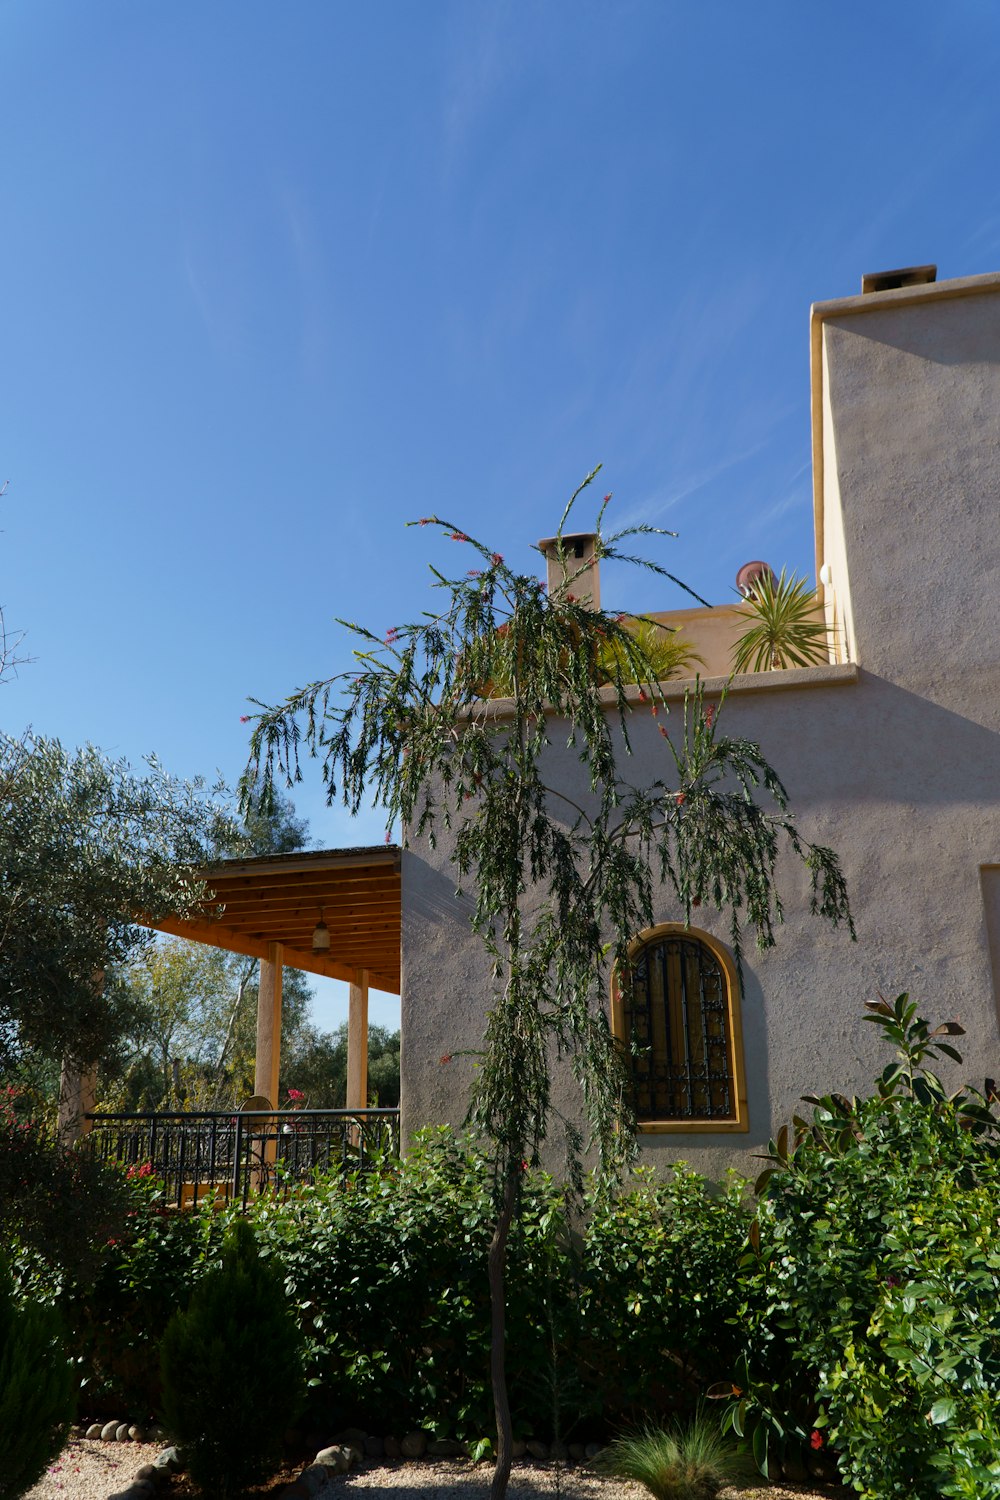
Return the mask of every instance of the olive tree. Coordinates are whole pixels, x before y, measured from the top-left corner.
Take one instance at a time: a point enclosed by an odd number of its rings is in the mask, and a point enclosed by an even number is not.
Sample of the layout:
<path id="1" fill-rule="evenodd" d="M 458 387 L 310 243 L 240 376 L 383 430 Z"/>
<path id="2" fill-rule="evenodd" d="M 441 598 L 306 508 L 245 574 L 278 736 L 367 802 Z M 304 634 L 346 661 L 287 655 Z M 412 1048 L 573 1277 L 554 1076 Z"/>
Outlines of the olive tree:
<path id="1" fill-rule="evenodd" d="M 412 840 L 430 840 L 449 828 L 458 882 L 468 881 L 476 896 L 470 924 L 492 962 L 493 993 L 484 999 L 485 1028 L 468 1119 L 491 1151 L 498 1211 L 489 1259 L 492 1313 L 492 1372 L 498 1435 L 494 1496 L 500 1500 L 509 1477 L 512 1439 L 504 1371 L 505 1253 L 526 1163 L 537 1162 L 550 1120 L 553 1058 L 570 1058 L 603 1170 L 613 1178 L 633 1151 L 634 1129 L 623 1055 L 610 1032 L 604 1001 L 611 966 L 627 977 L 629 940 L 654 920 L 654 906 L 664 886 L 685 918 L 700 902 L 727 911 L 738 960 L 747 929 L 766 947 L 782 914 L 774 877 L 779 848 L 787 843 L 809 871 L 812 910 L 835 923 L 851 924 L 844 879 L 833 851 L 807 841 L 792 818 L 783 785 L 756 743 L 723 734 L 720 715 L 693 691 L 678 726 L 667 730 L 667 704 L 642 640 L 625 618 L 584 603 L 583 569 L 563 540 L 573 505 L 592 473 L 567 504 L 554 545 L 560 577 L 549 590 L 535 576 L 510 569 L 502 555 L 437 515 L 412 524 L 435 527 L 475 564 L 454 577 L 432 568 L 443 603 L 438 611 L 378 634 L 345 621 L 359 643 L 350 670 L 310 684 L 273 709 L 259 704 L 242 791 L 247 800 L 272 794 L 276 776 L 299 779 L 301 746 L 320 757 L 329 801 L 340 799 L 354 813 L 368 797 Z M 662 736 L 662 767 L 654 780 L 630 781 L 631 734 L 641 715 L 654 715 Z M 595 526 L 597 560 L 627 561 L 672 576 L 628 550 L 635 536 L 661 534 L 644 525 L 604 534 L 607 496 Z M 548 777 L 556 728 L 580 757 L 588 795 L 571 801 L 564 784 Z M 576 1171 L 583 1140 L 570 1138 Z"/>
<path id="2" fill-rule="evenodd" d="M 199 784 L 173 779 L 153 760 L 141 775 L 90 746 L 71 752 L 51 738 L 0 735 L 0 1072 L 14 1066 L 26 1052 L 90 1065 L 110 1055 L 133 1017 L 129 993 L 115 975 L 151 937 L 136 920 L 189 911 L 205 894 L 195 870 L 217 846 L 233 837 L 222 805 Z"/>

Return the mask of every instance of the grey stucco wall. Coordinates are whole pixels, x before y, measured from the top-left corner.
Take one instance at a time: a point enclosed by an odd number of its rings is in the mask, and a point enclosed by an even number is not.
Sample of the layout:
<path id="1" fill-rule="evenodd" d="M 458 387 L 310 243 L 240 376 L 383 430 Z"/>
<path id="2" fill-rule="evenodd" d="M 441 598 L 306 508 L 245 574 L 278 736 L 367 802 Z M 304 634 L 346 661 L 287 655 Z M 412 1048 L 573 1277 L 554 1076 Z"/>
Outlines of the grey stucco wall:
<path id="1" fill-rule="evenodd" d="M 1000 664 L 998 483 L 1000 472 L 1000 281 L 999 277 L 922 289 L 924 296 L 854 299 L 822 309 L 834 465 L 827 455 L 825 504 L 841 510 L 858 662 L 858 680 L 829 679 L 776 691 L 743 678 L 724 708 L 723 729 L 758 741 L 783 778 L 803 835 L 837 849 L 848 881 L 859 941 L 809 915 L 807 878 L 791 859 L 783 859 L 779 877 L 787 916 L 774 949 L 760 955 L 747 944 L 742 1012 L 750 1128 L 745 1135 L 685 1134 L 642 1138 L 649 1161 L 685 1159 L 714 1176 L 731 1164 L 753 1174 L 754 1158 L 807 1092 L 866 1090 L 886 1059 L 862 1014 L 865 999 L 909 989 L 930 1018 L 958 1017 L 966 1028 L 964 1074 L 976 1081 L 1000 1074 L 1000 1047 L 979 867 L 1000 861 Z M 403 1125 L 462 1120 L 472 1074 L 471 1059 L 439 1060 L 480 1045 L 492 981 L 468 924 L 469 899 L 455 900 L 446 839 L 436 851 L 414 846 L 403 860 Z M 666 771 L 665 747 L 652 720 L 637 712 L 628 777 L 642 782 Z M 553 725 L 552 774 L 579 792 L 581 771 L 559 725 Z M 702 927 L 728 942 L 727 920 L 701 910 Z M 681 916 L 664 893 L 658 916 L 667 922 Z M 557 1103 L 579 1113 L 568 1079 Z"/>

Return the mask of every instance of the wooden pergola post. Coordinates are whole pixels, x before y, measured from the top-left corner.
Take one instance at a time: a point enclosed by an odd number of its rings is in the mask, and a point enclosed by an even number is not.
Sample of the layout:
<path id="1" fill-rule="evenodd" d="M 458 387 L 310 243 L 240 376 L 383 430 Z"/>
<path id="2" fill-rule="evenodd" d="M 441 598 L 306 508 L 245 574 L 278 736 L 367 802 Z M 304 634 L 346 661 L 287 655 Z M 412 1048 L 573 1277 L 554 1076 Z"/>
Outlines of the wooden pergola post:
<path id="1" fill-rule="evenodd" d="M 347 1081 L 346 1094 L 346 1105 L 348 1109 L 366 1109 L 368 1101 L 368 1005 L 369 969 L 359 967 L 349 987 Z"/>
<path id="2" fill-rule="evenodd" d="M 267 959 L 261 959 L 258 998 L 254 1093 L 267 1098 L 273 1107 L 281 1107 L 278 1097 L 281 1044 L 282 976 L 283 945 L 279 942 L 269 942 Z"/>

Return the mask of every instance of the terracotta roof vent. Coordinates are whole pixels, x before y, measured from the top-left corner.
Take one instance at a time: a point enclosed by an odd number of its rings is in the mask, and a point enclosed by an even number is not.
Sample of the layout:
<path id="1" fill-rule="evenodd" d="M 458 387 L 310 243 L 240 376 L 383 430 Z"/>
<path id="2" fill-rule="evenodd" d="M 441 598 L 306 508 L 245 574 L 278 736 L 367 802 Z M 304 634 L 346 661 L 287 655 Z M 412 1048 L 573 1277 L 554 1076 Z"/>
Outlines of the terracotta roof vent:
<path id="1" fill-rule="evenodd" d="M 933 283 L 936 279 L 937 265 L 922 265 L 862 275 L 862 294 L 876 293 L 901 288 Z"/>

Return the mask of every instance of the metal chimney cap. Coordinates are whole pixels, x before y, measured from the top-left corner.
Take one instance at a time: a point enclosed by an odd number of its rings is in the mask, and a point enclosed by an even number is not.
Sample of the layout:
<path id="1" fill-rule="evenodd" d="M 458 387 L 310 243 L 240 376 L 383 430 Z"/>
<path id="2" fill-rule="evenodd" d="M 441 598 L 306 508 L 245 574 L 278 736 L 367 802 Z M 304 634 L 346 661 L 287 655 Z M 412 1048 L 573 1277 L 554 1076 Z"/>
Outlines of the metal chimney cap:
<path id="1" fill-rule="evenodd" d="M 906 287 L 935 283 L 937 271 L 937 265 L 930 264 L 873 273 L 862 274 L 862 294 L 876 293 Z"/>

